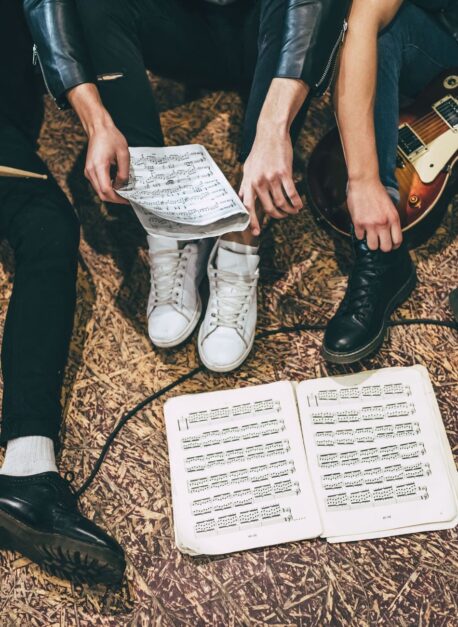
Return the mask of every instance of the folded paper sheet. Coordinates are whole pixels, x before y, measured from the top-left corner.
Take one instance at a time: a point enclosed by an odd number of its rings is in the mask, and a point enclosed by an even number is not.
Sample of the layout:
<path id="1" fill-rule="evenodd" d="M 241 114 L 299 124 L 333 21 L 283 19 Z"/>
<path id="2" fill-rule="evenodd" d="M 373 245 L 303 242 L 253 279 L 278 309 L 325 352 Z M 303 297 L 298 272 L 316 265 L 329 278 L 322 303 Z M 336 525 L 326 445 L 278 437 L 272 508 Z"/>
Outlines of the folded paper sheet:
<path id="1" fill-rule="evenodd" d="M 245 230 L 249 223 L 249 215 L 243 204 L 221 171 L 205 148 L 198 144 L 173 147 L 151 148 L 130 148 L 131 161 L 129 184 L 117 192 L 130 202 L 142 225 L 149 234 L 155 234 L 185 240 L 219 236 L 228 232 Z"/>

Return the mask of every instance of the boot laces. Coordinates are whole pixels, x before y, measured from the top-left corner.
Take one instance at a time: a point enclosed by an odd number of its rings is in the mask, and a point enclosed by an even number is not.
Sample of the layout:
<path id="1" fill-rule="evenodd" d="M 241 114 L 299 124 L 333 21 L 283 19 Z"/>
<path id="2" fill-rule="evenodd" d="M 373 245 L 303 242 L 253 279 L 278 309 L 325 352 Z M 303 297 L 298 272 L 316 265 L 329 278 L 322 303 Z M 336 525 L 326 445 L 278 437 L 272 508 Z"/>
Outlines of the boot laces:
<path id="1" fill-rule="evenodd" d="M 210 325 L 214 327 L 221 326 L 228 328 L 232 328 L 239 332 L 244 328 L 242 323 L 245 319 L 248 312 L 253 292 L 257 283 L 257 277 L 241 276 L 228 271 L 215 269 L 212 272 L 211 276 L 213 291 L 216 302 L 215 310 L 211 314 L 212 319 Z"/>
<path id="2" fill-rule="evenodd" d="M 375 300 L 379 292 L 380 280 L 383 270 L 377 259 L 377 255 L 370 251 L 362 256 L 357 257 L 353 270 L 349 278 L 347 290 L 341 305 L 341 313 L 352 313 L 359 319 L 365 316 L 371 312 Z"/>
<path id="3" fill-rule="evenodd" d="M 178 250 L 174 249 L 166 249 L 156 252 L 150 254 L 151 282 L 154 292 L 153 306 L 169 305 L 178 306 L 185 275 L 187 263 L 189 258 L 189 251 L 186 247 Z"/>

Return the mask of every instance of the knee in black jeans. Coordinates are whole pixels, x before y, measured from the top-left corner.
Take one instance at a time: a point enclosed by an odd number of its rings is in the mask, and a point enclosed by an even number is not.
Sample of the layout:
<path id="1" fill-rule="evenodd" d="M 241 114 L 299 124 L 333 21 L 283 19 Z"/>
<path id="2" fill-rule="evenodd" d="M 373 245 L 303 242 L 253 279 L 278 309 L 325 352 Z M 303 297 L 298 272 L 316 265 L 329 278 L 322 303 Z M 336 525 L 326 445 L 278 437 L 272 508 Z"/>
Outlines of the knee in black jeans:
<path id="1" fill-rule="evenodd" d="M 64 194 L 52 179 L 46 182 L 32 180 L 22 181 L 13 194 L 13 201 L 16 205 L 14 214 L 11 219 L 8 238 L 15 251 L 17 267 L 23 263 L 34 264 L 41 266 L 57 265 L 62 269 L 76 271 L 80 232 L 79 223 L 74 210 Z"/>

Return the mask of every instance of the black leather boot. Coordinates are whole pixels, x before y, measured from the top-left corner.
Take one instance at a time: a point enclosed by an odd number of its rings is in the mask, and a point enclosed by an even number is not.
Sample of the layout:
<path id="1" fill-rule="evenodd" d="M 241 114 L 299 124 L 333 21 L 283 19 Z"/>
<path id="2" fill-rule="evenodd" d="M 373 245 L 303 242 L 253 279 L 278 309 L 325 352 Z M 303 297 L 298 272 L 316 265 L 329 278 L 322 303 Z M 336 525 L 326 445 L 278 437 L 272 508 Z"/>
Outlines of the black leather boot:
<path id="1" fill-rule="evenodd" d="M 0 548 L 19 552 L 38 564 L 50 574 L 77 582 L 102 583 L 110 585 L 120 583 L 125 569 L 124 552 L 116 541 L 79 513 L 76 498 L 71 491 L 67 481 L 53 471 L 41 474 L 24 477 L 0 475 Z"/>
<path id="2" fill-rule="evenodd" d="M 349 279 L 346 293 L 335 315 L 328 324 L 324 338 L 322 353 L 327 361 L 338 364 L 350 364 L 366 357 L 377 350 L 383 342 L 388 321 L 395 308 L 409 296 L 416 284 L 416 271 L 405 244 L 398 249 L 388 253 L 370 250 L 364 241 L 355 240 L 354 245 L 356 260 Z"/>

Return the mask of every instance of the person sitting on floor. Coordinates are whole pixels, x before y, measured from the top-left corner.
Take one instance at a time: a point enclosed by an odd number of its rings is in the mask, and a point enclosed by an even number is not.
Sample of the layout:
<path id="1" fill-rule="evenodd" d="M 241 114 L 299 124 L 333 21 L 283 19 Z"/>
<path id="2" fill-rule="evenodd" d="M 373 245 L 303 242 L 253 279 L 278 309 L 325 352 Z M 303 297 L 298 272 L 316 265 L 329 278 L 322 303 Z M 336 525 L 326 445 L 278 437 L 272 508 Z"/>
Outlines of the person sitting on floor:
<path id="1" fill-rule="evenodd" d="M 354 226 L 354 246 L 356 258 L 343 301 L 327 327 L 323 347 L 324 357 L 331 362 L 350 363 L 360 360 L 379 348 L 384 339 L 388 319 L 396 307 L 408 297 L 416 284 L 416 272 L 403 238 L 397 206 L 400 199 L 396 175 L 400 95 L 413 98 L 445 69 L 458 65 L 458 0 L 353 0 L 348 33 L 342 52 L 340 67 L 335 93 L 335 105 L 348 171 L 347 203 Z"/>
<path id="2" fill-rule="evenodd" d="M 0 165 L 5 173 L 11 174 L 9 168 L 39 175 L 43 178 L 16 178 L 0 175 L 0 231 L 13 249 L 15 261 L 14 285 L 4 327 L 1 361 L 3 377 L 3 395 L 1 444 L 6 445 L 6 454 L 0 470 L 0 549 L 20 552 L 52 574 L 80 581 L 115 583 L 121 580 L 125 566 L 123 551 L 116 541 L 79 513 L 76 500 L 67 481 L 58 474 L 54 447 L 58 445 L 61 414 L 60 393 L 75 311 L 79 223 L 73 208 L 35 151 L 42 106 L 39 90 L 35 88 L 30 53 L 32 46 L 20 2 L 1 0 L 0 43 Z"/>
<path id="3" fill-rule="evenodd" d="M 224 372 L 240 366 L 249 354 L 254 341 L 257 314 L 256 293 L 258 278 L 258 238 L 261 230 L 256 211 L 256 202 L 262 212 L 279 219 L 296 214 L 303 205 L 293 180 L 293 144 L 304 121 L 306 96 L 326 90 L 343 29 L 350 0 L 229 0 L 143 0 L 133 3 L 117 0 L 23 0 L 46 81 L 56 102 L 63 107 L 68 101 L 76 111 L 89 138 L 86 174 L 102 201 L 123 202 L 114 190 L 127 181 L 129 172 L 128 146 L 162 146 L 164 141 L 157 107 L 145 68 L 160 75 L 207 88 L 251 88 L 246 115 L 241 155 L 244 166 L 240 195 L 251 215 L 251 228 L 242 234 L 234 233 L 222 237 L 214 247 L 207 264 L 210 288 L 209 303 L 197 338 L 200 358 L 209 370 Z M 208 258 L 207 241 L 181 243 L 169 238 L 148 236 L 151 272 L 151 289 L 147 314 L 150 339 L 158 347 L 174 347 L 190 336 L 199 322 L 201 306 L 199 287 Z M 113 186 L 109 170 L 112 165 L 118 167 Z M 161 290 L 156 288 L 161 277 Z"/>

